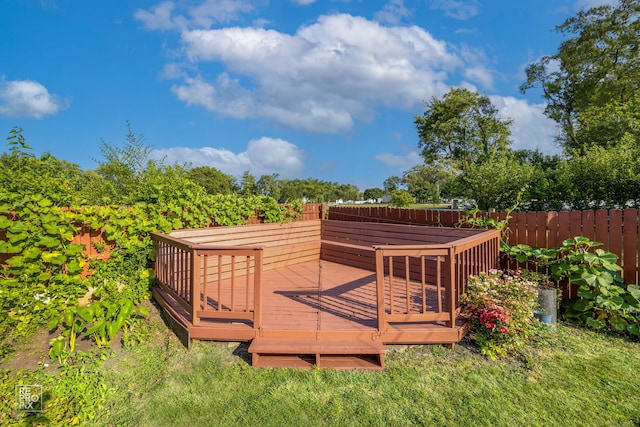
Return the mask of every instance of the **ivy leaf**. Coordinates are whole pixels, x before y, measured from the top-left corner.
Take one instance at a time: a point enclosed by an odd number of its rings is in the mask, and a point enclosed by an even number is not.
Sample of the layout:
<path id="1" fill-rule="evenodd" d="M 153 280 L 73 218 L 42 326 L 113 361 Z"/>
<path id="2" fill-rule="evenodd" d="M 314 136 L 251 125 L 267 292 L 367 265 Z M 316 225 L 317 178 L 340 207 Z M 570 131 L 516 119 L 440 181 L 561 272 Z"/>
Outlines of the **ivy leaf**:
<path id="1" fill-rule="evenodd" d="M 57 239 L 53 238 L 49 236 L 45 236 L 36 244 L 39 246 L 43 246 L 47 248 L 55 248 L 59 246 L 60 246 L 60 241 Z"/>
<path id="2" fill-rule="evenodd" d="M 16 254 L 21 252 L 24 245 L 22 244 L 14 246 L 8 242 L 2 241 L 0 241 L 0 253 L 11 254 Z"/>
<path id="3" fill-rule="evenodd" d="M 14 244 L 15 243 L 19 243 L 25 241 L 29 236 L 30 235 L 26 232 L 17 233 L 8 232 L 7 235 L 7 239 L 10 243 Z"/>
<path id="4" fill-rule="evenodd" d="M 67 264 L 67 274 L 75 274 L 80 273 L 83 269 L 84 265 L 77 261 L 78 260 L 73 260 Z"/>
<path id="5" fill-rule="evenodd" d="M 66 261 L 67 257 L 63 254 L 57 251 L 52 251 L 54 252 L 42 252 L 42 259 L 44 262 L 56 265 L 62 265 Z"/>
<path id="6" fill-rule="evenodd" d="M 68 256 L 74 256 L 80 253 L 84 250 L 84 245 L 76 244 L 71 244 L 66 248 L 64 253 Z"/>
<path id="7" fill-rule="evenodd" d="M 627 327 L 627 332 L 638 337 L 640 337 L 640 326 L 637 324 L 628 324 Z"/>
<path id="8" fill-rule="evenodd" d="M 53 203 L 51 200 L 44 198 L 43 199 L 38 201 L 38 205 L 41 207 L 48 207 L 53 205 Z"/>
<path id="9" fill-rule="evenodd" d="M 29 230 L 29 228 L 24 222 L 20 221 L 16 221 L 6 230 L 10 233 L 14 233 L 17 234 L 30 231 Z"/>
<path id="10" fill-rule="evenodd" d="M 33 260 L 37 259 L 40 255 L 42 251 L 39 248 L 35 247 L 31 247 L 27 249 L 25 249 L 22 253 L 22 257 L 23 255 L 25 259 Z"/>
<path id="11" fill-rule="evenodd" d="M 24 266 L 24 262 L 25 260 L 23 256 L 14 256 L 5 261 L 5 262 L 12 267 L 17 268 L 23 267 Z"/>
<path id="12" fill-rule="evenodd" d="M 0 229 L 6 229 L 10 227 L 13 223 L 13 221 L 12 221 L 5 216 L 4 215 L 0 215 Z"/>

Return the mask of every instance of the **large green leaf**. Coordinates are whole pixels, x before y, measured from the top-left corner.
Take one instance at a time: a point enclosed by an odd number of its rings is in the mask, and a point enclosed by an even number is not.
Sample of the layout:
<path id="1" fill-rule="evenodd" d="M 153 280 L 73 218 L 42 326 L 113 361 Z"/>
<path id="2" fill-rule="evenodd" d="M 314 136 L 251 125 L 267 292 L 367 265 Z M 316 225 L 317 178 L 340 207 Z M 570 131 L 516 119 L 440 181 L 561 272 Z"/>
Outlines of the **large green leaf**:
<path id="1" fill-rule="evenodd" d="M 627 290 L 632 297 L 639 301 L 640 301 L 640 286 L 636 285 L 628 285 L 627 288 Z"/>
<path id="2" fill-rule="evenodd" d="M 25 258 L 22 256 L 14 256 L 5 261 L 5 262 L 12 267 L 17 268 L 23 267 L 24 266 Z"/>
<path id="3" fill-rule="evenodd" d="M 598 294 L 590 288 L 589 287 L 581 286 L 578 291 L 578 296 L 585 299 L 593 299 Z"/>
<path id="4" fill-rule="evenodd" d="M 0 215 L 0 229 L 6 229 L 10 227 L 14 223 L 10 219 L 3 215 Z"/>
<path id="5" fill-rule="evenodd" d="M 60 240 L 49 236 L 45 236 L 36 244 L 39 246 L 43 246 L 47 248 L 55 248 L 60 246 L 61 244 Z"/>
<path id="6" fill-rule="evenodd" d="M 42 259 L 44 262 L 56 265 L 60 265 L 64 264 L 67 259 L 67 257 L 63 254 L 57 251 L 52 251 L 54 252 L 42 252 Z"/>
<path id="7" fill-rule="evenodd" d="M 572 306 L 573 310 L 581 312 L 586 311 L 592 308 L 593 308 L 593 304 L 591 301 L 587 300 L 578 300 Z"/>
<path id="8" fill-rule="evenodd" d="M 23 255 L 25 259 L 32 260 L 37 259 L 40 255 L 42 251 L 39 248 L 35 247 L 31 247 L 27 249 L 25 249 L 22 253 L 22 257 Z"/>

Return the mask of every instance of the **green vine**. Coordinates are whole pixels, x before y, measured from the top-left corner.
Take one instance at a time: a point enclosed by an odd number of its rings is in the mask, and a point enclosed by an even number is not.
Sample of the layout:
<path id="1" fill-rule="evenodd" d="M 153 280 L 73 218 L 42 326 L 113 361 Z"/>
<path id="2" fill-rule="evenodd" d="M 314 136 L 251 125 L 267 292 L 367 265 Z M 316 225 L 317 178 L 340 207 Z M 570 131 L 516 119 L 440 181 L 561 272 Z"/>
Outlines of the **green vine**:
<path id="1" fill-rule="evenodd" d="M 154 278 L 151 264 L 155 255 L 150 232 L 169 232 L 175 229 L 244 224 L 254 216 L 265 222 L 282 222 L 300 218 L 303 204 L 297 202 L 282 207 L 269 197 L 240 197 L 228 195 L 201 195 L 177 200 L 163 204 L 142 202 L 126 207 L 113 206 L 60 208 L 42 195 L 7 195 L 6 202 L 0 205 L 0 332 L 5 349 L 16 337 L 27 336 L 40 325 L 49 324 L 50 329 L 60 328 L 61 335 L 52 341 L 52 356 L 59 358 L 67 351 L 73 350 L 72 338 L 84 333 L 101 347 L 112 339 L 117 331 L 135 325 L 125 322 L 121 310 L 114 311 L 108 307 L 136 305 L 149 297 Z M 109 260 L 88 261 L 84 246 L 73 242 L 75 235 L 84 230 L 99 234 L 96 242 L 112 249 Z M 139 317 L 144 314 L 132 309 L 125 317 Z M 85 308 L 78 306 L 81 299 L 89 305 Z"/>

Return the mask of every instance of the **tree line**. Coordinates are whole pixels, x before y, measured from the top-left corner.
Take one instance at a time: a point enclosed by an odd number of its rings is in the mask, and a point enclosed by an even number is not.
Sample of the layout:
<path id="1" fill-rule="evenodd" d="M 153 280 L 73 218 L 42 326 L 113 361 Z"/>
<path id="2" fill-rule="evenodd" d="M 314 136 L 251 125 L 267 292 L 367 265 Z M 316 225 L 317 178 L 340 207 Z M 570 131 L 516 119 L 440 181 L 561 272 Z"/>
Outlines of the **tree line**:
<path id="1" fill-rule="evenodd" d="M 414 166 L 399 176 L 389 177 L 384 183 L 384 192 L 403 191 L 419 201 L 438 202 L 441 198 L 462 197 L 473 199 L 479 208 L 543 210 L 640 207 L 640 58 L 639 46 L 640 22 L 640 2 L 636 0 L 621 0 L 615 5 L 608 5 L 582 10 L 555 29 L 565 37 L 554 55 L 544 56 L 526 68 L 526 80 L 520 87 L 522 93 L 538 89 L 546 103 L 545 115 L 556 122 L 559 131 L 555 140 L 563 150 L 561 155 L 548 155 L 536 150 L 515 150 L 511 148 L 511 120 L 502 118 L 487 96 L 467 89 L 453 88 L 441 98 L 433 98 L 425 103 L 425 113 L 415 118 L 423 164 Z"/>
<path id="2" fill-rule="evenodd" d="M 280 179 L 278 174 L 255 176 L 246 171 L 239 180 L 212 167 L 191 167 L 187 164 L 168 165 L 150 158 L 151 148 L 146 144 L 144 135 L 136 134 L 128 121 L 124 144 L 115 145 L 102 140 L 100 147 L 101 158 L 95 160 L 98 166 L 92 170 L 83 170 L 77 165 L 45 153 L 39 157 L 33 154 L 19 127 L 12 128 L 7 139 L 9 150 L 0 155 L 0 200 L 8 200 L 15 195 L 26 194 L 43 194 L 58 206 L 97 205 L 131 205 L 138 202 L 163 203 L 178 199 L 192 199 L 207 194 L 211 195 L 260 196 L 269 197 L 280 203 L 304 200 L 308 202 L 326 202 L 340 199 L 357 201 L 362 195 L 358 187 L 354 185 L 323 181 L 311 178 L 303 179 Z"/>

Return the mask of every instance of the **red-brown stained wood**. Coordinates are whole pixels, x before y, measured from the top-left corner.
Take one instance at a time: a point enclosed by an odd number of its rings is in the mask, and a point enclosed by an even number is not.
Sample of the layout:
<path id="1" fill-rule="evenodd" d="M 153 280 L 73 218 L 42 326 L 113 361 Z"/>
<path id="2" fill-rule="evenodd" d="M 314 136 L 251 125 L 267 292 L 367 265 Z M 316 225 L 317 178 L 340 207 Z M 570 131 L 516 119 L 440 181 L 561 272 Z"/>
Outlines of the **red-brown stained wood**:
<path id="1" fill-rule="evenodd" d="M 578 236 L 582 236 L 582 229 L 581 225 L 582 215 L 581 211 L 569 211 L 569 229 L 570 237 L 573 238 Z"/>
<path id="2" fill-rule="evenodd" d="M 561 241 L 558 235 L 559 223 L 559 219 L 558 212 L 549 212 L 547 215 L 548 242 L 547 248 L 559 247 Z"/>
<path id="3" fill-rule="evenodd" d="M 516 212 L 514 215 L 516 222 L 517 241 L 521 242 L 525 244 L 527 243 L 527 212 Z"/>
<path id="4" fill-rule="evenodd" d="M 595 211 L 591 210 L 582 211 L 582 216 L 581 220 L 582 226 L 582 235 L 588 238 L 593 241 L 595 240 Z"/>
<path id="5" fill-rule="evenodd" d="M 307 238 L 291 237 L 290 231 L 300 232 L 300 225 L 277 227 L 267 225 L 250 229 L 256 239 L 265 242 L 261 250 L 250 246 L 232 246 L 234 238 L 243 243 L 256 243 L 249 238 L 247 226 L 238 228 L 239 235 L 234 237 L 230 229 L 183 231 L 177 232 L 176 247 L 170 247 L 172 237 L 156 235 L 158 242 L 158 279 L 162 282 L 153 295 L 171 315 L 180 317 L 179 323 L 186 325 L 192 337 L 202 339 L 247 339 L 247 329 L 238 325 L 252 326 L 256 337 L 279 339 L 289 337 L 303 340 L 316 339 L 309 345 L 299 342 L 286 352 L 298 355 L 314 348 L 316 353 L 308 356 L 316 365 L 340 368 L 360 366 L 357 361 L 374 355 L 360 367 L 383 366 L 383 353 L 378 345 L 358 350 L 356 355 L 349 355 L 357 346 L 339 345 L 337 339 L 356 340 L 369 337 L 380 342 L 417 343 L 456 343 L 464 334 L 467 326 L 457 320 L 459 297 L 466 288 L 466 280 L 470 275 L 494 267 L 499 233 L 467 229 L 439 229 L 402 225 L 329 221 L 322 221 L 321 233 L 311 235 L 323 249 L 307 258 L 299 255 L 310 244 Z M 254 347 L 254 360 L 286 364 L 295 362 L 281 358 L 276 344 L 268 340 Z M 274 230 L 285 231 L 283 238 L 289 245 L 282 245 L 273 237 Z M 318 224 L 309 221 L 302 229 L 318 230 Z M 224 246 L 209 243 L 224 236 Z M 190 250 L 188 242 L 191 238 L 198 240 Z M 271 260 L 272 269 L 265 269 L 267 257 Z M 325 259 L 337 258 L 338 264 Z M 187 296 L 194 304 L 186 304 Z"/>
<path id="6" fill-rule="evenodd" d="M 561 246 L 563 241 L 571 237 L 572 237 L 570 233 L 569 226 L 570 221 L 569 220 L 569 212 L 565 211 L 560 211 L 562 212 L 558 212 L 558 246 Z"/>
<path id="7" fill-rule="evenodd" d="M 547 248 L 547 212 L 536 212 L 536 222 L 537 226 L 536 235 L 536 242 L 535 247 L 542 248 Z"/>
<path id="8" fill-rule="evenodd" d="M 626 283 L 636 283 L 637 261 L 637 254 L 636 250 L 637 244 L 637 235 L 638 211 L 635 209 L 625 209 L 623 212 L 624 217 L 623 252 L 623 257 L 622 261 L 623 271 L 623 277 Z"/>
<path id="9" fill-rule="evenodd" d="M 602 244 L 601 248 L 605 250 L 609 250 L 610 246 L 608 236 L 609 236 L 608 211 L 604 210 L 596 210 L 595 213 L 595 241 Z"/>
<path id="10" fill-rule="evenodd" d="M 616 210 L 611 210 L 609 213 L 609 248 L 608 250 L 621 256 L 622 250 L 622 211 Z"/>
<path id="11" fill-rule="evenodd" d="M 537 216 L 535 212 L 525 212 L 526 222 L 527 236 L 526 241 L 527 245 L 532 247 L 536 247 L 537 241 Z"/>

